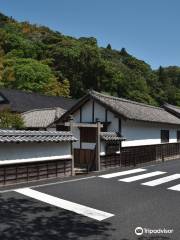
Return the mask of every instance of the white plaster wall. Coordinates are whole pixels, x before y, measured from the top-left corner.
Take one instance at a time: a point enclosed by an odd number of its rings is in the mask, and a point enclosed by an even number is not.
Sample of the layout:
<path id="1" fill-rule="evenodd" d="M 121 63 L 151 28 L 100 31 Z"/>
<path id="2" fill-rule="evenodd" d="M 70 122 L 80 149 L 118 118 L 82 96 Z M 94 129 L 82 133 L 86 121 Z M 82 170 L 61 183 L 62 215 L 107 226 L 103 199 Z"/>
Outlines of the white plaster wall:
<path id="1" fill-rule="evenodd" d="M 60 143 L 18 143 L 20 144 L 12 143 L 1 143 L 0 146 L 0 160 L 6 160 L 25 159 L 47 157 L 53 157 L 58 156 L 62 157 L 64 156 L 71 155 L 71 153 L 70 142 L 62 142 Z"/>
<path id="2" fill-rule="evenodd" d="M 77 110 L 73 115 L 74 122 L 80 122 L 80 110 Z"/>
<path id="3" fill-rule="evenodd" d="M 85 103 L 86 104 L 82 106 L 81 111 L 82 118 L 82 122 L 92 122 L 92 101 L 87 101 L 89 102 Z"/>
<path id="4" fill-rule="evenodd" d="M 73 147 L 76 148 L 80 148 L 80 140 L 79 142 L 80 138 L 80 132 L 79 128 L 75 127 L 73 129 L 73 135 L 79 140 L 75 142 L 73 142 Z"/>
<path id="5" fill-rule="evenodd" d="M 105 120 L 105 108 L 99 104 L 95 102 L 94 105 L 94 121 L 96 121 L 97 117 L 100 121 L 104 122 Z"/>
<path id="6" fill-rule="evenodd" d="M 81 111 L 82 117 L 82 122 L 92 122 L 92 113 L 93 105 L 92 107 L 93 103 L 91 99 L 90 101 L 89 101 L 82 106 L 81 110 L 82 112 Z M 96 121 L 97 117 L 100 121 L 104 122 L 105 120 L 105 108 L 99 104 L 95 102 L 94 103 L 94 121 Z M 80 119 L 79 120 L 80 122 Z"/>
<path id="7" fill-rule="evenodd" d="M 90 143 L 82 142 L 82 148 L 85 149 L 95 149 L 95 143 Z"/>
<path id="8" fill-rule="evenodd" d="M 92 100 L 89 100 L 82 108 L 82 122 L 92 122 Z M 110 121 L 111 123 L 108 127 L 108 131 L 118 131 L 119 129 L 119 119 L 116 117 L 115 116 L 113 112 L 107 111 L 107 121 Z M 95 102 L 94 105 L 94 121 L 96 121 L 97 117 L 101 122 L 105 122 L 105 114 L 106 110 L 105 107 L 104 107 L 99 104 Z"/>
<path id="9" fill-rule="evenodd" d="M 93 104 L 92 100 L 90 100 L 82 106 L 81 111 L 82 122 L 86 123 L 87 122 L 92 122 L 92 108 L 93 110 L 92 104 Z M 100 105 L 96 103 L 94 103 L 94 118 L 95 122 L 97 117 L 98 118 L 100 119 L 98 120 L 105 121 L 105 108 Z M 94 149 L 95 147 L 95 143 L 90 143 L 82 142 L 82 145 L 81 145 L 83 149 Z M 73 114 L 74 122 L 80 123 L 80 112 L 79 110 Z M 73 130 L 73 132 L 74 136 L 78 139 L 80 139 L 80 132 L 79 128 L 75 127 Z M 73 147 L 76 148 L 80 148 L 80 141 L 76 141 L 78 142 L 73 143 Z"/>
<path id="10" fill-rule="evenodd" d="M 79 140 L 75 142 L 73 142 L 73 147 L 76 148 L 80 148 L 80 140 L 79 142 L 80 136 L 80 132 L 79 128 L 75 127 L 74 129 L 73 127 L 73 135 Z M 73 115 L 73 119 L 75 123 L 79 123 L 80 121 L 80 110 L 76 111 Z"/>
<path id="11" fill-rule="evenodd" d="M 114 132 L 119 131 L 119 119 L 116 117 L 115 117 L 114 113 L 113 113 L 109 111 L 108 110 L 107 117 L 107 121 L 108 121 L 112 122 L 108 125 L 108 127 L 107 131 L 116 131 Z"/>
<path id="12" fill-rule="evenodd" d="M 132 121 L 128 120 L 126 121 L 122 120 L 122 134 L 126 139 L 126 141 L 123 141 L 122 144 L 123 147 L 130 146 L 146 145 L 159 144 L 161 143 L 161 138 L 160 133 L 161 135 L 161 129 L 164 130 L 169 130 L 169 135 L 170 139 L 169 142 L 175 142 L 177 141 L 176 134 L 177 130 L 176 126 L 172 126 L 167 124 L 162 124 L 148 123 L 137 121 Z"/>
<path id="13" fill-rule="evenodd" d="M 100 155 L 102 156 L 106 154 L 106 143 L 103 141 L 101 141 L 100 150 Z"/>
<path id="14" fill-rule="evenodd" d="M 169 142 L 174 143 L 172 142 L 177 142 L 177 130 L 180 130 L 175 128 L 173 130 L 172 127 L 169 133 L 170 136 L 168 137 L 170 137 Z"/>

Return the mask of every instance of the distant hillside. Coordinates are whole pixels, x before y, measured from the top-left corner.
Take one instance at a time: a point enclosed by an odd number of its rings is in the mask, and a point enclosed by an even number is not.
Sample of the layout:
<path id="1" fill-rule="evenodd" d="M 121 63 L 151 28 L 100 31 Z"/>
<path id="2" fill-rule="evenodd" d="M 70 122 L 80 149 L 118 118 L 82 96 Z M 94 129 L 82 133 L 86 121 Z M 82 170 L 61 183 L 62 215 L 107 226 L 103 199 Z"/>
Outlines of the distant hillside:
<path id="1" fill-rule="evenodd" d="M 70 96 L 74 98 L 79 98 L 91 88 L 102 92 L 106 92 L 112 95 L 118 96 L 150 104 L 159 105 L 165 101 L 174 104 L 180 105 L 180 67 L 158 68 L 160 69 L 154 72 L 148 64 L 132 56 L 123 48 L 119 51 L 112 49 L 109 43 L 106 49 L 98 47 L 96 39 L 92 37 L 88 38 L 83 37 L 78 39 L 64 35 L 58 32 L 53 31 L 48 28 L 43 26 L 33 25 L 26 22 L 20 23 L 0 13 L 0 87 L 12 88 L 43 93 L 50 95 L 57 95 Z"/>

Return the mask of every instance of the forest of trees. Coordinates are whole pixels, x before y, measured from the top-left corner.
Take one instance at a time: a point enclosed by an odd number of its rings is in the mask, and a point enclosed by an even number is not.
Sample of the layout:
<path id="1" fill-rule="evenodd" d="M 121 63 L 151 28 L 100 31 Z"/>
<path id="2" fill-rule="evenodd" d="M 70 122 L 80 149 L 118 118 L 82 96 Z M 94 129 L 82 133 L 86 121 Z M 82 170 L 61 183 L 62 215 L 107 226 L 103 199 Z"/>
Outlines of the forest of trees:
<path id="1" fill-rule="evenodd" d="M 164 68 L 160 67 L 155 71 L 146 63 L 138 59 L 131 55 L 123 48 L 119 51 L 112 48 L 109 43 L 106 48 L 99 47 L 95 38 L 93 37 L 86 38 L 82 37 L 78 39 L 53 31 L 48 28 L 43 26 L 33 25 L 27 22 L 20 23 L 0 13 L 0 87 L 11 88 L 42 93 L 49 95 L 60 95 L 68 97 L 78 98 L 84 95 L 88 89 L 93 89 L 101 92 L 105 92 L 112 95 L 142 102 L 154 105 L 160 105 L 164 102 L 168 102 L 176 105 L 180 105 L 180 67 L 173 66 Z"/>

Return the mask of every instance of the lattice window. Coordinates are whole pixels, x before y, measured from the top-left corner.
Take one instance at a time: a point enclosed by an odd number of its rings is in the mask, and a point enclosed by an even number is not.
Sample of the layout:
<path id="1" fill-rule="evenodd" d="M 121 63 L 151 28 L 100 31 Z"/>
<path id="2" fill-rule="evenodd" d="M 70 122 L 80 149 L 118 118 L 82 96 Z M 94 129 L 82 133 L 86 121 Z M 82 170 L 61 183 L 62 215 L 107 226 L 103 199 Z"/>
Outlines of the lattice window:
<path id="1" fill-rule="evenodd" d="M 168 143 L 169 141 L 169 130 L 161 130 L 161 143 Z"/>

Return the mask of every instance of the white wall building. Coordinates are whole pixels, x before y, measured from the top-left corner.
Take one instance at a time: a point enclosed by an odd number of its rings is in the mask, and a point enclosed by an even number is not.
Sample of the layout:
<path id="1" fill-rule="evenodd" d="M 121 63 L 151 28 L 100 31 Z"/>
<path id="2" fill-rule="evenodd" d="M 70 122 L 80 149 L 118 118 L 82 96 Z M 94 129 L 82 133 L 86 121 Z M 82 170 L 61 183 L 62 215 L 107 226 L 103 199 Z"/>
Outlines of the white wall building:
<path id="1" fill-rule="evenodd" d="M 60 177 L 69 176 L 73 174 L 73 169 L 72 142 L 77 139 L 69 132 L 45 131 L 33 131 L 11 130 L 0 130 L 0 186 L 3 185 L 12 184 L 22 182 L 26 182 L 43 179 L 55 177 Z"/>
<path id="2" fill-rule="evenodd" d="M 58 126 L 67 121 L 70 115 L 72 115 L 75 123 L 95 123 L 98 118 L 104 126 L 101 131 L 109 133 L 117 133 L 119 139 L 124 138 L 127 140 L 121 142 L 123 147 L 159 144 L 167 142 L 176 142 L 178 141 L 177 137 L 180 129 L 180 119 L 167 111 L 163 108 L 156 107 L 120 98 L 110 96 L 93 91 L 91 91 L 78 102 L 57 121 L 55 122 Z M 73 134 L 80 140 L 74 143 L 74 148 L 88 148 L 93 149 L 95 146 L 95 141 L 92 141 L 94 133 L 94 130 L 89 128 L 74 128 Z M 105 154 L 108 145 L 110 145 L 114 138 L 113 136 L 110 142 L 101 141 L 101 154 Z"/>

